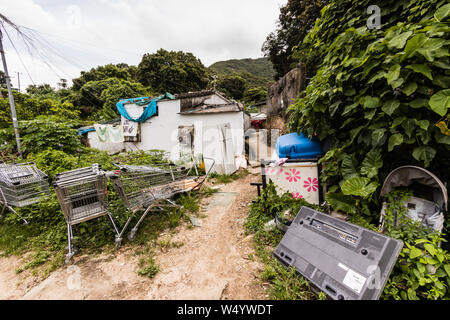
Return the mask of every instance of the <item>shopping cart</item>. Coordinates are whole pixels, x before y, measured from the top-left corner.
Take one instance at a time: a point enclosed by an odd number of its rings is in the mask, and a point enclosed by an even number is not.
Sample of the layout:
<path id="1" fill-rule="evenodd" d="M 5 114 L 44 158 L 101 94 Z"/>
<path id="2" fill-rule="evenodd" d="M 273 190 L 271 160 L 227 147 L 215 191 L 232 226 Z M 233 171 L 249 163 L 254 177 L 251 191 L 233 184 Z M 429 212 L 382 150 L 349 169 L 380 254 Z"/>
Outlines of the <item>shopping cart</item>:
<path id="1" fill-rule="evenodd" d="M 66 172 L 56 175 L 54 185 L 56 194 L 65 218 L 67 226 L 68 240 L 68 253 L 66 257 L 67 264 L 74 255 L 73 240 L 73 233 L 72 226 L 83 222 L 107 215 L 112 224 L 117 238 L 119 232 L 107 207 L 106 196 L 106 177 L 105 173 L 98 164 L 94 164 L 90 167 L 78 169 Z"/>
<path id="2" fill-rule="evenodd" d="M 13 164 L 0 163 L 0 203 L 3 207 L 0 216 L 4 213 L 5 209 L 7 208 L 28 224 L 27 220 L 21 217 L 12 207 L 24 207 L 38 202 L 45 196 L 49 194 L 48 176 L 38 169 L 34 163 L 30 162 L 29 163 Z"/>
<path id="3" fill-rule="evenodd" d="M 116 241 L 116 247 L 120 248 L 122 237 L 136 213 L 143 210 L 143 213 L 136 224 L 131 230 L 128 235 L 128 239 L 132 241 L 135 237 L 139 226 L 150 211 L 163 211 L 167 208 L 179 208 L 181 207 L 170 199 L 176 194 L 190 191 L 199 187 L 208 177 L 208 172 L 201 182 L 197 175 L 190 176 L 191 172 L 198 174 L 195 164 L 189 167 L 178 165 L 171 163 L 160 163 L 149 166 L 115 165 L 119 168 L 110 177 L 119 196 L 125 202 L 126 206 L 132 213 L 126 222 Z M 213 161 L 213 159 L 205 158 Z"/>

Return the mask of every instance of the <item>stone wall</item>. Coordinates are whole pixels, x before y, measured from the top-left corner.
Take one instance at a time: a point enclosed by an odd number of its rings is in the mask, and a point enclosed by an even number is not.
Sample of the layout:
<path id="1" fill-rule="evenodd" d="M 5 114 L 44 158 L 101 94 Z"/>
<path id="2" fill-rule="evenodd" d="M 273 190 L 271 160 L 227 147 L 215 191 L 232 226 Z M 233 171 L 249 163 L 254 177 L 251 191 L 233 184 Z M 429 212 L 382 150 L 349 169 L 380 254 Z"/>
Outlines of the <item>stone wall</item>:
<path id="1" fill-rule="evenodd" d="M 274 115 L 278 115 L 282 117 L 286 117 L 286 111 L 289 106 L 294 103 L 297 98 L 298 94 L 306 88 L 306 68 L 304 65 L 300 65 L 294 69 L 289 72 L 282 78 L 274 84 L 268 88 L 267 102 L 268 114 Z"/>

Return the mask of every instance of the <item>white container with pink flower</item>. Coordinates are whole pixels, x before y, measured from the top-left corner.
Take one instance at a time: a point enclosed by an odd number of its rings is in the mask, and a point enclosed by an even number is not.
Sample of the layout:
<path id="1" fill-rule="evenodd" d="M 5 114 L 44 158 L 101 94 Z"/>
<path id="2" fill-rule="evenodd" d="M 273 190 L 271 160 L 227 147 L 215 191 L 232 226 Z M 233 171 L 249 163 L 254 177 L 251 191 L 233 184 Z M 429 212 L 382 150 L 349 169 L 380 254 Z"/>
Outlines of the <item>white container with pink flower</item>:
<path id="1" fill-rule="evenodd" d="M 266 166 L 265 171 L 267 181 L 272 180 L 279 195 L 289 192 L 293 198 L 299 199 L 303 199 L 312 204 L 319 204 L 319 179 L 318 166 L 317 162 L 299 162 L 291 160 L 281 164 L 276 162 Z"/>

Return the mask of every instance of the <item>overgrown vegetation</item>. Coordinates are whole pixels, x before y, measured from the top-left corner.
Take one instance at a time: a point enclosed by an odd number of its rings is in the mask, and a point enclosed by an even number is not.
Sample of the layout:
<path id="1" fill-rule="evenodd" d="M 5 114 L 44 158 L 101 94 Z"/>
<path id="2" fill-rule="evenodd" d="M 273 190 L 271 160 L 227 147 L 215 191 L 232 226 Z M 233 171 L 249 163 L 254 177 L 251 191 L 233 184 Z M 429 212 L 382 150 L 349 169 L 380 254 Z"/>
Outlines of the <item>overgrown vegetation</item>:
<path id="1" fill-rule="evenodd" d="M 21 220 L 16 216 L 8 212 L 0 218 L 0 250 L 3 255 L 30 253 L 26 256 L 28 261 L 17 272 L 28 269 L 32 269 L 34 273 L 38 269 L 45 275 L 63 264 L 66 251 L 67 238 L 65 221 L 55 194 L 52 189 L 51 195 L 36 204 L 22 208 L 17 208 L 18 213 L 29 221 L 29 225 L 23 225 Z M 49 148 L 41 152 L 29 154 L 28 159 L 14 159 L 18 161 L 32 161 L 53 180 L 57 173 L 89 166 L 93 163 L 101 164 L 104 170 L 115 170 L 113 163 L 140 164 L 149 164 L 162 161 L 166 155 L 164 151 L 155 150 L 146 152 L 142 151 L 123 153 L 113 156 L 101 151 L 87 148 L 81 148 L 76 156 L 68 154 L 63 151 Z M 135 242 L 136 246 L 154 246 L 158 237 L 162 231 L 172 229 L 178 226 L 187 213 L 194 214 L 199 210 L 200 195 L 196 191 L 176 197 L 175 201 L 182 206 L 182 210 L 169 210 L 165 212 L 150 215 L 141 226 Z M 74 226 L 74 245 L 82 252 L 95 253 L 113 251 L 114 235 L 109 220 L 104 217 Z M 130 213 L 126 209 L 123 202 L 116 193 L 111 183 L 108 180 L 108 199 L 109 209 L 117 223 L 119 228 L 123 226 Z M 146 258 L 142 264 L 141 273 L 150 276 L 158 269 Z M 138 222 L 136 216 L 131 223 Z"/>
<path id="2" fill-rule="evenodd" d="M 276 213 L 281 215 L 287 210 L 294 212 L 298 212 L 302 206 L 307 205 L 314 208 L 320 209 L 319 207 L 310 205 L 303 199 L 294 199 L 291 194 L 287 193 L 281 196 L 277 195 L 274 184 L 270 182 L 267 187 L 258 198 L 255 203 L 251 204 L 250 211 L 245 224 L 246 232 L 254 234 L 255 252 L 257 257 L 264 263 L 265 268 L 261 278 L 270 285 L 268 292 L 271 299 L 284 300 L 306 300 L 324 298 L 323 294 L 318 295 L 312 291 L 308 282 L 292 268 L 287 268 L 281 265 L 276 259 L 272 258 L 273 251 L 281 240 L 283 235 L 277 228 L 267 229 L 264 224 L 274 219 Z"/>
<path id="3" fill-rule="evenodd" d="M 330 187 L 327 199 L 335 210 L 363 214 L 370 221 L 373 212 L 379 212 L 379 204 L 375 195 L 382 181 L 390 171 L 399 166 L 407 164 L 427 167 L 444 181 L 450 178 L 448 168 L 450 164 L 450 137 L 446 128 L 449 120 L 449 36 L 449 5 L 442 1 L 385 1 L 381 3 L 382 24 L 379 29 L 369 30 L 366 25 L 368 16 L 361 14 L 372 2 L 364 0 L 331 1 L 323 10 L 321 18 L 302 43 L 302 48 L 320 59 L 319 69 L 297 101 L 291 108 L 290 126 L 292 130 L 304 132 L 311 136 L 315 134 L 331 146 L 322 161 L 324 168 L 320 179 Z"/>

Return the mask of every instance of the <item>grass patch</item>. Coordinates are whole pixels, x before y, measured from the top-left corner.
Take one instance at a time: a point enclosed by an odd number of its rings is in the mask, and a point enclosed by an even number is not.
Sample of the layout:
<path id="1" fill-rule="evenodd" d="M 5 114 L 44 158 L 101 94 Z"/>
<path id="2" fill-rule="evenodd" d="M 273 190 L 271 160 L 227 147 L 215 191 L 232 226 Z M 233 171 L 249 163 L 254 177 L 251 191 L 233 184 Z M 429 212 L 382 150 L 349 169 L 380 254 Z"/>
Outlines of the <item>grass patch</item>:
<path id="1" fill-rule="evenodd" d="M 246 169 L 243 169 L 236 172 L 231 175 L 220 174 L 214 173 L 210 174 L 210 178 L 214 179 L 214 182 L 217 183 L 227 184 L 245 177 L 251 173 Z"/>
<path id="2" fill-rule="evenodd" d="M 140 258 L 139 263 L 139 268 L 137 272 L 138 275 L 147 277 L 152 278 L 160 271 L 160 268 L 155 262 L 152 256 L 144 258 Z"/>
<path id="3" fill-rule="evenodd" d="M 258 198 L 256 203 L 251 204 L 250 211 L 245 224 L 246 234 L 254 234 L 254 239 L 255 257 L 264 264 L 264 270 L 261 276 L 261 280 L 265 283 L 269 285 L 268 292 L 270 299 L 279 300 L 310 300 L 325 299 L 326 297 L 323 293 L 317 294 L 313 291 L 308 281 L 292 268 L 287 268 L 272 257 L 272 253 L 284 235 L 276 228 L 269 230 L 264 229 L 264 224 L 273 219 L 275 212 L 281 213 L 288 209 L 295 210 L 306 204 L 303 200 L 297 200 L 285 194 L 281 197 L 277 195 L 273 184 L 269 184 L 262 196 Z"/>
<path id="4" fill-rule="evenodd" d="M 209 197 L 214 194 L 218 192 L 219 192 L 219 190 L 218 188 L 214 188 L 203 186 L 201 189 L 201 195 L 205 197 Z"/>

